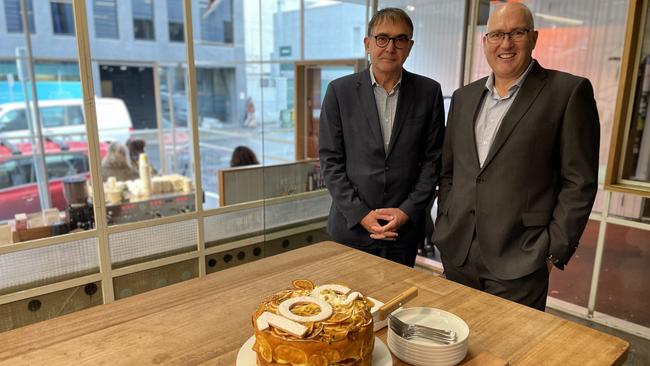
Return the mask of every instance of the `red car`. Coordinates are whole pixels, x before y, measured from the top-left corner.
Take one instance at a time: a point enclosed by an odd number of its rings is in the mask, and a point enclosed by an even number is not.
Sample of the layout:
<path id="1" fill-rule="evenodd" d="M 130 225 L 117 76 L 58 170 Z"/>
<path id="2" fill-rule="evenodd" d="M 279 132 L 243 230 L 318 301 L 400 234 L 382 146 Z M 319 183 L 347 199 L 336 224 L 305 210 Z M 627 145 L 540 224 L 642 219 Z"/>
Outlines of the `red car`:
<path id="1" fill-rule="evenodd" d="M 41 211 L 31 143 L 22 143 L 10 144 L 0 140 L 0 221 L 12 219 L 16 213 L 32 213 Z M 47 140 L 44 145 L 45 151 L 45 161 L 50 193 L 53 207 L 63 210 L 67 207 L 63 194 L 62 181 L 64 177 L 82 174 L 89 178 L 88 144 L 84 141 L 67 141 L 63 143 Z M 100 156 L 104 157 L 108 150 L 108 143 L 100 143 Z"/>

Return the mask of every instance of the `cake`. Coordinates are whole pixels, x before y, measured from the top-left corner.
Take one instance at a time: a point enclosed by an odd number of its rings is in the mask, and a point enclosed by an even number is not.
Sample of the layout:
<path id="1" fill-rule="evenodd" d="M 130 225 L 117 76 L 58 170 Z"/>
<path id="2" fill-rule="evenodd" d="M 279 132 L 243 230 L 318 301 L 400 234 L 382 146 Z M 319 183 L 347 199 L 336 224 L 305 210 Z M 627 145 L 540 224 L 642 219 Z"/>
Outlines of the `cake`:
<path id="1" fill-rule="evenodd" d="M 373 302 L 359 293 L 341 285 L 329 285 L 315 286 L 310 280 L 297 280 L 292 282 L 292 288 L 280 291 L 265 299 L 252 314 L 252 320 L 255 336 L 253 348 L 257 355 L 257 366 L 370 366 L 372 362 L 372 354 L 374 346 L 373 318 L 370 309 L 374 306 Z"/>

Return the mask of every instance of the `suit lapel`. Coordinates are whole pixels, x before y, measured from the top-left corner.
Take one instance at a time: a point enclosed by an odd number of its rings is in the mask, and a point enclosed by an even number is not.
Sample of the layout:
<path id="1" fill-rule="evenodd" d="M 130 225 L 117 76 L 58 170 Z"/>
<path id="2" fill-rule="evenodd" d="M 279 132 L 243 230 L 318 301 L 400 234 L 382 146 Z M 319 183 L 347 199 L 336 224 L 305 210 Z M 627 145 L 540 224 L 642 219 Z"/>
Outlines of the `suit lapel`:
<path id="1" fill-rule="evenodd" d="M 390 138 L 388 151 L 386 154 L 386 158 L 388 158 L 393 149 L 395 142 L 398 137 L 407 117 L 411 112 L 415 98 L 415 89 L 413 85 L 412 75 L 404 69 L 402 72 L 402 80 L 399 89 L 399 93 L 397 107 L 391 133 L 391 138 Z"/>
<path id="2" fill-rule="evenodd" d="M 370 74 L 370 69 L 367 69 L 360 73 L 357 82 L 357 88 L 360 100 L 366 115 L 366 119 L 376 143 L 383 147 L 383 140 L 375 98 L 371 83 Z"/>
<path id="3" fill-rule="evenodd" d="M 473 156 L 473 160 L 475 164 L 476 170 L 480 167 L 477 148 L 476 144 L 475 125 L 482 103 L 487 91 L 485 87 L 485 82 L 488 78 L 484 78 L 483 81 L 476 83 L 474 88 L 469 91 L 467 99 L 468 103 L 466 104 L 469 106 L 474 106 L 473 110 L 469 110 L 472 114 L 469 120 L 470 124 L 468 127 L 471 131 L 472 140 L 470 145 Z"/>
<path id="4" fill-rule="evenodd" d="M 546 81 L 546 72 L 536 63 L 526 78 L 516 98 L 508 111 L 504 117 L 487 156 L 481 171 L 485 170 L 494 157 L 505 143 L 516 126 L 528 110 L 544 86 Z"/>

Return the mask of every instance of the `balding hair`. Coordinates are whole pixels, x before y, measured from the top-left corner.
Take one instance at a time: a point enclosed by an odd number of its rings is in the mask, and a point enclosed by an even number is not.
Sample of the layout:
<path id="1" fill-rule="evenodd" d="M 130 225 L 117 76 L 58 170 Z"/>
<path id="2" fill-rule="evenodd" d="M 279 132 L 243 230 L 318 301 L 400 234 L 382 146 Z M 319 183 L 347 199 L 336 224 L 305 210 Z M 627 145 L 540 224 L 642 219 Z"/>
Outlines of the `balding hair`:
<path id="1" fill-rule="evenodd" d="M 511 2 L 498 5 L 494 12 L 490 16 L 491 19 L 492 15 L 506 8 L 510 9 L 513 8 L 517 8 L 524 12 L 525 17 L 528 29 L 534 29 L 534 21 L 532 13 L 528 7 L 525 4 L 517 2 Z M 488 23 L 489 25 L 489 18 Z"/>

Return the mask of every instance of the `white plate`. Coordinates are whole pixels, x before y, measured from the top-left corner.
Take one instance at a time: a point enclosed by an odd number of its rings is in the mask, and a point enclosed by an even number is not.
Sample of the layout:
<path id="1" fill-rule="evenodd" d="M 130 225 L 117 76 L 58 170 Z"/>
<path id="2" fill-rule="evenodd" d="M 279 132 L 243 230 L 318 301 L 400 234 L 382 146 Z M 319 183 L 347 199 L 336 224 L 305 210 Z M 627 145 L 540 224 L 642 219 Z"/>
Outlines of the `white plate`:
<path id="1" fill-rule="evenodd" d="M 467 351 L 466 349 L 461 352 L 456 352 L 455 354 L 441 355 L 435 353 L 427 354 L 417 354 L 395 345 L 392 339 L 388 339 L 388 345 L 390 350 L 396 357 L 406 362 L 416 365 L 432 366 L 445 365 L 456 365 L 465 358 Z"/>
<path id="2" fill-rule="evenodd" d="M 413 339 L 404 341 L 421 349 L 433 350 L 431 349 L 453 349 L 459 343 L 466 342 L 470 332 L 468 325 L 462 319 L 456 315 L 440 309 L 424 307 L 402 309 L 401 311 L 392 313 L 392 315 L 409 324 L 418 324 L 434 328 L 452 330 L 456 332 L 457 340 L 456 344 L 448 345 L 438 344 L 424 340 Z"/>
<path id="3" fill-rule="evenodd" d="M 388 348 L 379 338 L 375 337 L 374 349 L 372 355 L 373 359 L 372 366 L 392 366 L 392 357 Z M 251 349 L 255 341 L 255 337 L 251 336 L 243 345 L 240 349 L 237 356 L 236 366 L 256 366 L 256 353 Z"/>
<path id="4" fill-rule="evenodd" d="M 466 342 L 459 344 L 453 349 L 423 349 L 406 343 L 404 339 L 389 331 L 387 339 L 389 348 L 391 351 L 395 351 L 396 346 L 401 351 L 405 351 L 411 353 L 428 357 L 428 356 L 445 357 L 443 356 L 456 355 L 462 353 L 466 353 L 468 349 L 468 343 Z"/>

